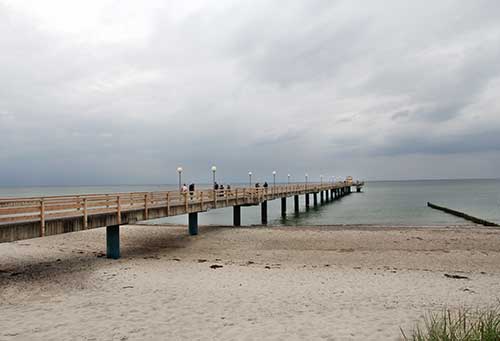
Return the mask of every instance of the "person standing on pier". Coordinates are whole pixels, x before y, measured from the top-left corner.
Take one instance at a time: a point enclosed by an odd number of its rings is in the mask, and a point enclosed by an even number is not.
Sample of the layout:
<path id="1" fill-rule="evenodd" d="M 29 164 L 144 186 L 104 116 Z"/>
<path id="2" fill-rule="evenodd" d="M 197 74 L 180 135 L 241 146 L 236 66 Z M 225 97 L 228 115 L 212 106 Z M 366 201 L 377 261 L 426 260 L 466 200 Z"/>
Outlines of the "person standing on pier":
<path id="1" fill-rule="evenodd" d="M 195 184 L 193 183 L 192 182 L 189 186 L 189 191 L 191 200 L 193 199 L 195 188 Z"/>

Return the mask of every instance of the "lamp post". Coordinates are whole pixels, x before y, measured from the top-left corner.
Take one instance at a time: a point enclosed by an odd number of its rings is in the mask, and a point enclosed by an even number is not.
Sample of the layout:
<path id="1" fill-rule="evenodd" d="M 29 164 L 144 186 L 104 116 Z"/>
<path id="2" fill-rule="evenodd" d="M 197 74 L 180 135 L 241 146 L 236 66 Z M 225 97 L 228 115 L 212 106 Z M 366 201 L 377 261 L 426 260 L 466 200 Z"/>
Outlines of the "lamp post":
<path id="1" fill-rule="evenodd" d="M 308 178 L 308 175 L 306 172 L 305 177 L 305 187 L 307 191 Z"/>
<path id="2" fill-rule="evenodd" d="M 216 171 L 217 169 L 215 165 L 211 167 L 212 172 L 213 176 L 213 188 L 215 188 L 216 178 Z"/>
<path id="3" fill-rule="evenodd" d="M 178 183 L 179 191 L 181 191 L 181 181 L 183 168 L 179 166 L 177 169 L 178 175 Z"/>
<path id="4" fill-rule="evenodd" d="M 323 175 L 320 175 L 320 183 L 322 186 L 323 182 Z"/>
<path id="5" fill-rule="evenodd" d="M 252 172 L 250 171 L 248 172 L 249 178 L 249 187 L 251 187 L 252 183 Z"/>
<path id="6" fill-rule="evenodd" d="M 273 176 L 273 187 L 277 186 L 276 185 L 276 173 L 278 172 L 274 171 L 272 172 Z"/>
<path id="7" fill-rule="evenodd" d="M 291 175 L 289 174 L 287 175 L 288 181 L 288 186 L 290 183 L 290 179 Z"/>

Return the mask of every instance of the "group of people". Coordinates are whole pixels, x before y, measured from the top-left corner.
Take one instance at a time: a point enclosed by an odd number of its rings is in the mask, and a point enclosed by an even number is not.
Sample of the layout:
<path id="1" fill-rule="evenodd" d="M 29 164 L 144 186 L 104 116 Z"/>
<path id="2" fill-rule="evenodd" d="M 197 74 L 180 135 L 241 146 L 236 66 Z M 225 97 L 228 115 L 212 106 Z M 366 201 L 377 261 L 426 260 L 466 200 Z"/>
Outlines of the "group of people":
<path id="1" fill-rule="evenodd" d="M 188 186 L 184 183 L 182 187 L 181 188 L 181 192 L 184 193 L 190 192 L 191 193 L 195 191 L 195 185 L 196 184 L 192 183 Z M 213 189 L 217 191 L 218 190 L 231 190 L 231 186 L 228 184 L 225 186 L 222 184 L 219 185 L 217 182 L 214 182 Z M 260 183 L 258 182 L 256 183 L 255 184 L 255 188 L 259 188 L 261 187 Z M 264 188 L 268 188 L 269 186 L 267 182 L 263 182 L 265 183 L 262 186 Z"/>
<path id="2" fill-rule="evenodd" d="M 189 191 L 190 192 L 194 192 L 195 190 L 195 184 L 193 183 L 190 184 L 189 187 L 184 183 L 182 187 L 181 188 L 181 192 L 185 193 Z"/>
<path id="3" fill-rule="evenodd" d="M 214 187 L 213 185 L 214 190 L 225 190 L 223 189 L 230 190 L 231 188 L 231 187 L 228 183 L 225 188 L 223 184 L 220 185 L 216 182 L 214 182 Z"/>
<path id="4" fill-rule="evenodd" d="M 191 193 L 195 191 L 195 185 L 196 184 L 192 183 L 188 186 L 184 183 L 181 188 L 181 192 L 184 193 L 190 192 Z M 217 182 L 214 182 L 214 187 L 213 185 L 214 190 L 231 190 L 231 187 L 228 183 L 225 187 L 222 183 L 220 186 Z M 264 187 L 267 187 L 267 183 L 266 183 Z"/>

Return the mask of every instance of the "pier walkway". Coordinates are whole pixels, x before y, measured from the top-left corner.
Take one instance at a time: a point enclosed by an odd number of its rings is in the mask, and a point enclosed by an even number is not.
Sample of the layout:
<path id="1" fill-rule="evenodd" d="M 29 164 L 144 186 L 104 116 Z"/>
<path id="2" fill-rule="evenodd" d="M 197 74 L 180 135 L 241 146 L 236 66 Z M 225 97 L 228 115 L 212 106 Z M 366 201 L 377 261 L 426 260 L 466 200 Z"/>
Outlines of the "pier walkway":
<path id="1" fill-rule="evenodd" d="M 281 199 L 281 215 L 286 216 L 286 198 L 294 195 L 294 211 L 299 212 L 299 195 L 304 195 L 306 208 L 310 207 L 310 196 L 313 197 L 313 205 L 336 199 L 351 193 L 351 187 L 355 187 L 359 193 L 364 183 L 362 182 L 349 183 L 343 182 L 280 185 L 263 188 L 242 187 L 222 190 L 202 189 L 191 192 L 170 191 L 99 194 L 21 198 L 8 198 L 0 199 L 0 242 L 7 242 L 103 227 L 107 227 L 107 258 L 120 258 L 119 239 L 119 225 L 131 224 L 141 221 L 185 214 L 188 214 L 188 230 L 191 235 L 198 234 L 198 213 L 225 207 L 233 207 L 233 226 L 241 226 L 241 207 L 261 205 L 261 224 L 267 224 L 267 200 Z"/>

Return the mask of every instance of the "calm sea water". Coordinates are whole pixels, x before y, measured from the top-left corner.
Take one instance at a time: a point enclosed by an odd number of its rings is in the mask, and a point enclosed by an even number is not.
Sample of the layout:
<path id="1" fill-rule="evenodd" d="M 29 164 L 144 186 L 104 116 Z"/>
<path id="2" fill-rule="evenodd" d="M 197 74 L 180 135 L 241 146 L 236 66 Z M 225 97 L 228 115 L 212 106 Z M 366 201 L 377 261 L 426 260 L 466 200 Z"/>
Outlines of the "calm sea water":
<path id="1" fill-rule="evenodd" d="M 354 193 L 339 200 L 321 205 L 306 212 L 303 195 L 301 199 L 301 211 L 299 215 L 293 214 L 293 198 L 289 198 L 287 204 L 288 216 L 285 220 L 280 217 L 280 200 L 270 201 L 268 205 L 268 219 L 270 224 L 283 225 L 371 224 L 404 225 L 429 225 L 466 224 L 464 220 L 426 207 L 427 201 L 462 211 L 500 224 L 500 180 L 427 180 L 425 181 L 393 181 L 367 182 L 362 193 Z M 153 191 L 175 189 L 175 185 L 142 185 L 140 186 L 108 186 L 0 188 L 0 197 L 31 196 L 142 191 Z M 199 215 L 199 224 L 219 224 L 228 225 L 232 224 L 232 208 L 213 210 Z M 242 225 L 260 224 L 260 207 L 242 207 Z M 186 215 L 155 220 L 151 223 L 177 223 L 186 224 Z"/>

